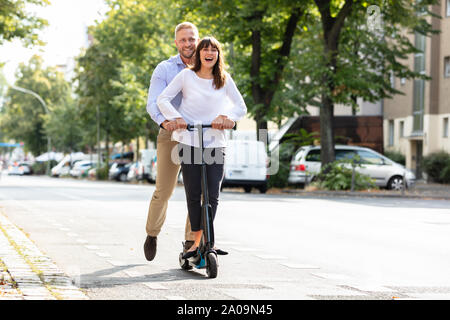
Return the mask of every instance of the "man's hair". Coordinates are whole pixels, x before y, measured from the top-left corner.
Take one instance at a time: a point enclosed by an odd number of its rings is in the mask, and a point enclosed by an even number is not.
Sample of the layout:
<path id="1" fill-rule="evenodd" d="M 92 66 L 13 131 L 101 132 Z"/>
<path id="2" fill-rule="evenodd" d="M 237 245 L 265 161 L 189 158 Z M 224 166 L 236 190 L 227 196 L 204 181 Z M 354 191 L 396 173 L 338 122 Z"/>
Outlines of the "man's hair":
<path id="1" fill-rule="evenodd" d="M 177 34 L 177 33 L 179 30 L 186 29 L 192 29 L 194 32 L 197 38 L 199 37 L 199 33 L 197 27 L 193 24 L 189 22 L 183 22 L 179 24 L 178 24 L 175 29 L 175 39 Z"/>

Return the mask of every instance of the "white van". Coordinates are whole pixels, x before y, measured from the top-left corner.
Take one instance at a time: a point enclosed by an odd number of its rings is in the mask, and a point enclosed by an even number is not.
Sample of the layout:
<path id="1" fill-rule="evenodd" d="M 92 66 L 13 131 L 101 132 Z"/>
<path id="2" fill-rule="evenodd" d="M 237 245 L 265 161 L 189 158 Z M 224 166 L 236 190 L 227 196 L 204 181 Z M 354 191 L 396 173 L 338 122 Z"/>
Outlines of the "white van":
<path id="1" fill-rule="evenodd" d="M 267 172 L 268 158 L 265 144 L 261 141 L 249 140 L 228 140 L 226 149 L 225 150 L 225 164 L 224 168 L 225 174 L 222 184 L 222 187 L 243 187 L 246 193 L 251 192 L 252 188 L 258 188 L 262 194 L 267 191 Z"/>
<path id="2" fill-rule="evenodd" d="M 55 166 L 51 169 L 51 176 L 56 177 L 69 175 L 70 171 L 73 167 L 76 162 L 83 160 L 91 160 L 95 161 L 97 160 L 97 156 L 96 154 L 88 155 L 90 154 L 85 154 L 81 152 L 76 152 L 78 153 L 73 153 L 69 155 L 67 155 Z"/>

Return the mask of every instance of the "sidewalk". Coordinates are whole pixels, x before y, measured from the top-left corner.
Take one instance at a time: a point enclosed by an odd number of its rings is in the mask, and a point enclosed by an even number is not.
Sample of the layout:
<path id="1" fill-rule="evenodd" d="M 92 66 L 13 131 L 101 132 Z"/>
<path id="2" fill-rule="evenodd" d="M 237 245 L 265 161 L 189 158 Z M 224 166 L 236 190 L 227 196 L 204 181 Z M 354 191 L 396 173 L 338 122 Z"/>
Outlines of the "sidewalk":
<path id="1" fill-rule="evenodd" d="M 51 261 L 49 257 L 45 256 L 25 234 L 9 221 L 0 208 L 0 300 L 84 300 L 88 298 L 80 289 L 72 284 L 72 280 L 67 276 Z"/>
<path id="2" fill-rule="evenodd" d="M 304 189 L 287 188 L 283 189 L 269 190 L 268 193 L 277 194 L 290 194 L 300 196 L 319 196 L 342 197 L 359 197 L 382 198 L 398 198 L 432 200 L 450 200 L 450 185 L 446 184 L 428 183 L 424 181 L 418 181 L 415 186 L 402 192 L 403 191 L 396 191 L 383 189 L 377 190 L 355 191 L 354 192 L 348 191 L 338 191 L 318 190 L 308 186 Z"/>

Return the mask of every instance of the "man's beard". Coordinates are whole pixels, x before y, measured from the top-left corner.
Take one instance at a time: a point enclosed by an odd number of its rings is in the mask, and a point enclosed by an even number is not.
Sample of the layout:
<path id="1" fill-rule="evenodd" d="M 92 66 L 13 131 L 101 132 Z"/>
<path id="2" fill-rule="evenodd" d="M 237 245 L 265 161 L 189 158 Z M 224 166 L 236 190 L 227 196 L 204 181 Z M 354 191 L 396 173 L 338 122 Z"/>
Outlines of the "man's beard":
<path id="1" fill-rule="evenodd" d="M 183 50 L 180 50 L 179 52 L 181 56 L 184 56 L 182 57 L 186 59 L 190 59 L 194 56 L 195 52 L 195 49 L 193 49 L 191 54 L 190 55 L 186 55 Z"/>

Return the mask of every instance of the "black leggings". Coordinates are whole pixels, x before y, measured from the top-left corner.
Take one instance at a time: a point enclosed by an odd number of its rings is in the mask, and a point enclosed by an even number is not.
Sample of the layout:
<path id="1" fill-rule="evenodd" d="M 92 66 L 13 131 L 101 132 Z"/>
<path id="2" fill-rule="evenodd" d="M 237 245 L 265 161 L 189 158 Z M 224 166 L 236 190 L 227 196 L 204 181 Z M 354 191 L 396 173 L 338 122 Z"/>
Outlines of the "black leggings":
<path id="1" fill-rule="evenodd" d="M 199 155 L 200 149 L 185 145 L 179 143 L 179 152 L 181 163 L 181 169 L 183 176 L 183 181 L 186 195 L 188 212 L 192 231 L 199 231 L 203 229 L 202 220 L 202 215 L 201 200 L 202 196 L 201 183 L 201 163 L 199 160 Z M 207 159 L 206 164 L 207 179 L 209 202 L 212 209 L 212 217 L 214 220 L 217 209 L 220 189 L 224 174 L 224 148 L 207 148 L 203 149 Z"/>

